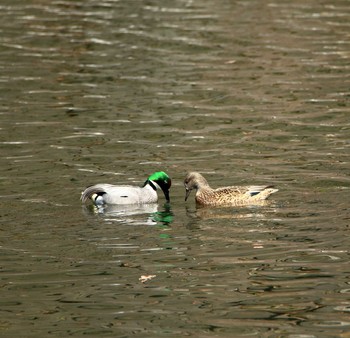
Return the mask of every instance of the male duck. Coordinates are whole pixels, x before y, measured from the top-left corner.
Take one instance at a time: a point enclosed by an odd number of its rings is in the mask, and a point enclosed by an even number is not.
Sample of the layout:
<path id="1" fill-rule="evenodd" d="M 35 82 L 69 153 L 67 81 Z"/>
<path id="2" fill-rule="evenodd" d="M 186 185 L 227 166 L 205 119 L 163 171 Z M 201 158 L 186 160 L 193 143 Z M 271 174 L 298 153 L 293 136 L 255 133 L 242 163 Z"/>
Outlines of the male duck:
<path id="1" fill-rule="evenodd" d="M 185 202 L 193 189 L 197 190 L 196 191 L 195 199 L 197 203 L 201 205 L 220 206 L 237 206 L 262 204 L 270 195 L 278 191 L 271 186 L 231 186 L 214 189 L 210 187 L 206 179 L 198 172 L 189 172 L 184 180 L 184 184 L 186 192 Z"/>
<path id="2" fill-rule="evenodd" d="M 149 176 L 142 187 L 126 185 L 96 184 L 85 189 L 82 193 L 81 198 L 82 202 L 86 202 L 90 198 L 96 206 L 101 206 L 107 204 L 117 205 L 138 204 L 143 204 L 154 203 L 158 201 L 157 189 L 161 188 L 168 203 L 170 201 L 169 194 L 169 190 L 171 186 L 171 179 L 165 172 L 161 171 L 160 172 L 156 172 Z"/>

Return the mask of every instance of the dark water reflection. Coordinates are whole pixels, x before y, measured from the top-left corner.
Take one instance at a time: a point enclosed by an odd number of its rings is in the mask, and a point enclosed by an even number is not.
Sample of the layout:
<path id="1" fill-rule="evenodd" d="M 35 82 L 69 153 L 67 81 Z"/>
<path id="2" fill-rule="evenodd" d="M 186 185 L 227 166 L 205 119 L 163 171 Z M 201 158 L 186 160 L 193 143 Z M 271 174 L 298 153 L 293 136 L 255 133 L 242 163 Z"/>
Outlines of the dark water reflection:
<path id="1" fill-rule="evenodd" d="M 91 335 L 95 337 L 160 336 L 241 337 L 347 337 L 350 331 L 349 228 L 349 5 L 347 1 L 281 1 L 277 2 L 209 0 L 141 1 L 1 1 L 0 8 L 3 14 L 0 26 L 0 118 L 1 176 L 0 232 L 1 336 L 56 337 Z M 140 184 L 150 173 L 160 169 L 167 171 L 172 177 L 171 205 L 161 203 L 140 208 L 109 208 L 98 210 L 80 204 L 80 192 L 90 184 L 101 182 Z M 201 171 L 213 186 L 244 184 L 275 184 L 279 189 L 269 204 L 258 207 L 230 208 L 196 208 L 193 197 L 185 203 L 182 182 L 187 170 Z M 142 276 L 153 276 L 143 284 Z"/>

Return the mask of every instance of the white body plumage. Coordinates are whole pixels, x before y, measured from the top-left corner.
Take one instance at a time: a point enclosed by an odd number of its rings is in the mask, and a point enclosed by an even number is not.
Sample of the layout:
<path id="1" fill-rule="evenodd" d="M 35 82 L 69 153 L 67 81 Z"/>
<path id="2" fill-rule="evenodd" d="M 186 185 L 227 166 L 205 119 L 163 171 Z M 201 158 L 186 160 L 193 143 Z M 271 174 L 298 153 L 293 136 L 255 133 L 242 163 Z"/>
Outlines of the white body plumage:
<path id="1" fill-rule="evenodd" d="M 84 203 L 90 198 L 96 206 L 109 205 L 117 205 L 140 204 L 156 203 L 158 200 L 157 190 L 162 190 L 168 203 L 170 201 L 169 194 L 169 190 L 171 186 L 171 178 L 164 172 L 156 172 L 150 175 L 142 187 L 127 185 L 98 184 L 88 187 L 82 192 L 81 199 Z"/>
<path id="2" fill-rule="evenodd" d="M 156 191 L 148 184 L 143 187 L 140 187 L 124 185 L 119 186 L 108 184 L 97 184 L 87 188 L 82 194 L 82 199 L 84 203 L 89 197 L 93 200 L 96 205 L 111 204 L 117 204 L 121 205 L 132 204 L 139 204 L 154 203 L 158 201 L 158 196 Z"/>

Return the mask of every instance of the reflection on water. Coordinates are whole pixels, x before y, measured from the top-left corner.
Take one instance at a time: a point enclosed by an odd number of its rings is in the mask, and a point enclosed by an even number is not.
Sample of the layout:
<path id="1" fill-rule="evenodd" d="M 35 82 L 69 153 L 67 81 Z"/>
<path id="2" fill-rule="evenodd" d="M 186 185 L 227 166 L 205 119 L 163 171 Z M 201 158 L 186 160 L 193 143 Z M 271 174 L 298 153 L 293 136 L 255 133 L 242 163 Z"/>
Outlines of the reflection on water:
<path id="1" fill-rule="evenodd" d="M 241 207 L 240 206 L 232 207 L 233 206 L 226 207 L 222 207 L 202 206 L 196 205 L 196 209 L 188 207 L 186 208 L 187 214 L 189 218 L 197 218 L 205 220 L 212 219 L 240 219 L 244 218 L 259 219 L 269 218 L 273 217 L 272 214 L 277 212 L 279 207 L 278 207 L 276 202 L 266 201 L 260 205 L 245 206 Z"/>
<path id="2" fill-rule="evenodd" d="M 150 225 L 159 224 L 168 225 L 172 223 L 173 219 L 173 214 L 169 203 L 164 204 L 162 210 L 158 210 L 159 206 L 156 202 L 151 204 L 145 204 L 123 205 L 106 205 L 102 206 L 88 205 L 83 205 L 83 213 L 92 215 L 90 214 L 98 215 L 102 216 L 105 221 L 123 222 L 127 224 Z"/>

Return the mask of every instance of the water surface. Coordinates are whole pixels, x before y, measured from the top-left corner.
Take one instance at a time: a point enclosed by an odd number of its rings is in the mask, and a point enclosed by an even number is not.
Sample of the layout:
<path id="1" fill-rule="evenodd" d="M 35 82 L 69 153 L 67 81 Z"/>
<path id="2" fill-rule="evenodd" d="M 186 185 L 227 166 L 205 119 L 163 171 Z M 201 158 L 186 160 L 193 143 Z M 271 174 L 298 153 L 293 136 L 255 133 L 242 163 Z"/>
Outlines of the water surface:
<path id="1" fill-rule="evenodd" d="M 177 337 L 181 336 L 210 337 L 347 337 L 350 331 L 349 308 L 349 112 L 349 5 L 347 1 L 281 1 L 277 2 L 208 0 L 144 1 L 3 1 L 0 44 L 0 68 L 1 224 L 0 261 L 1 309 L 0 336 L 53 337 L 90 335 L 96 337 Z M 101 213 L 79 202 L 80 193 L 87 185 L 99 182 L 141 184 L 155 170 L 165 170 L 173 179 L 170 206 L 161 195 L 159 204 L 140 208 L 110 208 Z M 280 190 L 267 206 L 232 208 L 197 208 L 193 196 L 185 203 L 182 181 L 188 170 L 200 171 L 213 187 L 242 184 L 275 184 Z"/>

